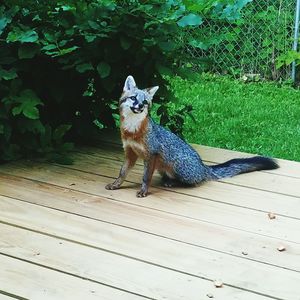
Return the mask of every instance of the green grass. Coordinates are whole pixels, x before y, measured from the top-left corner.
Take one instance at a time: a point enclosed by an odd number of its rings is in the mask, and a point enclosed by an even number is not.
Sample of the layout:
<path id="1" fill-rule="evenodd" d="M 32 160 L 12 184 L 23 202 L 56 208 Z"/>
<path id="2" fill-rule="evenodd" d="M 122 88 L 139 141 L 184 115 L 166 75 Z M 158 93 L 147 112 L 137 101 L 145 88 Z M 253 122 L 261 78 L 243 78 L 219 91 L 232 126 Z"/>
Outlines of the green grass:
<path id="1" fill-rule="evenodd" d="M 193 104 L 196 123 L 187 116 L 183 134 L 189 142 L 258 154 L 287 159 L 300 161 L 300 91 L 288 86 L 279 86 L 274 83 L 264 82 L 254 83 L 246 83 L 226 77 L 207 75 L 198 75 L 195 80 L 187 80 L 177 77 L 169 79 L 170 87 L 178 98 L 178 103 L 174 103 L 170 109 L 178 108 L 184 104 Z"/>

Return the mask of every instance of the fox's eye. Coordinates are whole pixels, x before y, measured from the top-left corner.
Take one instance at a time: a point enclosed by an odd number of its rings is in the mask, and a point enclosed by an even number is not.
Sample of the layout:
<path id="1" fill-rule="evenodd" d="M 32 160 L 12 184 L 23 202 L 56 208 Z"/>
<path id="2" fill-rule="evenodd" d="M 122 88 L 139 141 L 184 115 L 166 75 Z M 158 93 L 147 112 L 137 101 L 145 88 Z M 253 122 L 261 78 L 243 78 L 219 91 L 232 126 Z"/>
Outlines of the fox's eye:
<path id="1" fill-rule="evenodd" d="M 143 102 L 144 105 L 147 105 L 148 103 L 147 99 L 146 101 L 145 99 Z"/>
<path id="2" fill-rule="evenodd" d="M 133 96 L 129 97 L 131 100 L 136 101 L 137 100 L 136 96 Z"/>

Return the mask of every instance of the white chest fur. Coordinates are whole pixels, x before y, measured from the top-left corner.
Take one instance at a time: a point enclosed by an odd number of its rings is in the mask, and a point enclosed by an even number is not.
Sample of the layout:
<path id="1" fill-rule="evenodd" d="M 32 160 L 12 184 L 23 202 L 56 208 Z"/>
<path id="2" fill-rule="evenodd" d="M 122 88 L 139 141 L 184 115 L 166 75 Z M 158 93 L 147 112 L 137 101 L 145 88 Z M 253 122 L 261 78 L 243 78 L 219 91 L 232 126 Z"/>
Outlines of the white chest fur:
<path id="1" fill-rule="evenodd" d="M 126 112 L 122 112 L 123 118 L 122 125 L 123 127 L 126 131 L 134 133 L 140 129 L 142 123 L 146 117 L 146 113 L 144 112 L 138 114 L 134 114 L 132 111 L 128 111 Z"/>

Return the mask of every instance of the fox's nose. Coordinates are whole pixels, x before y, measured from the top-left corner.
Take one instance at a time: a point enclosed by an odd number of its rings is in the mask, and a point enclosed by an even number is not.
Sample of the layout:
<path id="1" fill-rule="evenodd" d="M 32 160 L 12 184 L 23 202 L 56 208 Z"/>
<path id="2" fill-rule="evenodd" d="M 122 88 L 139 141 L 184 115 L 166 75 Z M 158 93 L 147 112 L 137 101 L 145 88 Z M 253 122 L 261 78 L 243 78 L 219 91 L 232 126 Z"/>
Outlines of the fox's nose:
<path id="1" fill-rule="evenodd" d="M 144 106 L 145 105 L 141 103 L 138 105 L 139 109 L 142 109 Z"/>

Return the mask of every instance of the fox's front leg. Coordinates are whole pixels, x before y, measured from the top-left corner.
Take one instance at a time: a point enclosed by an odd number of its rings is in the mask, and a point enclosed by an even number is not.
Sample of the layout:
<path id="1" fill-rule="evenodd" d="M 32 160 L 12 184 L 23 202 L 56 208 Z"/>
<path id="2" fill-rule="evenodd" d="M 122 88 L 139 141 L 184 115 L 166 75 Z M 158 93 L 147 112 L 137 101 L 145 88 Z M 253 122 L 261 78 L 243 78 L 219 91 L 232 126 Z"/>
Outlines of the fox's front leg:
<path id="1" fill-rule="evenodd" d="M 155 170 L 156 159 L 155 155 L 148 160 L 144 160 L 144 172 L 141 189 L 138 193 L 137 191 L 137 197 L 146 197 L 148 193 L 149 186 L 151 182 L 154 170 Z"/>
<path id="2" fill-rule="evenodd" d="M 137 160 L 138 157 L 134 151 L 130 148 L 126 148 L 125 151 L 125 161 L 123 165 L 120 170 L 118 178 L 112 183 L 110 184 L 108 184 L 104 187 L 108 190 L 112 190 L 117 189 L 121 186 L 125 179 L 127 175 L 130 170 L 135 164 Z"/>

